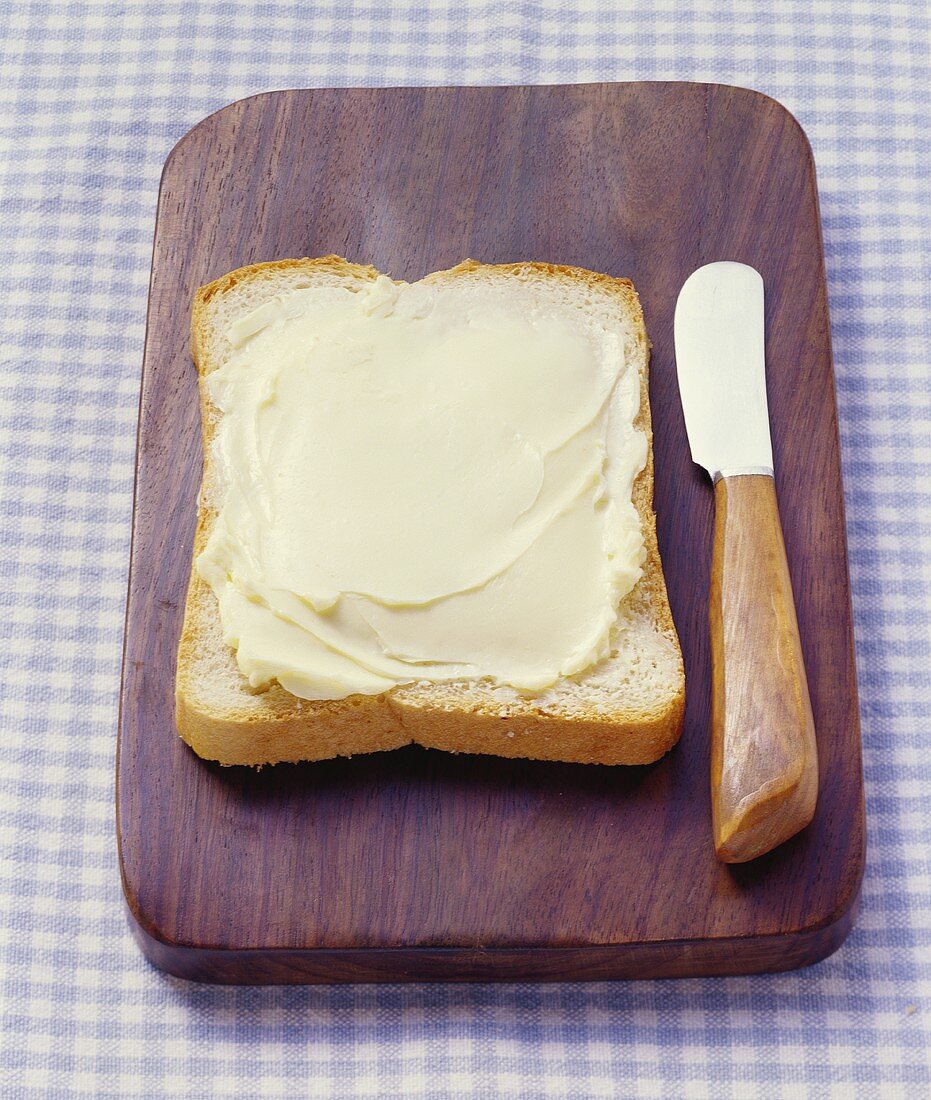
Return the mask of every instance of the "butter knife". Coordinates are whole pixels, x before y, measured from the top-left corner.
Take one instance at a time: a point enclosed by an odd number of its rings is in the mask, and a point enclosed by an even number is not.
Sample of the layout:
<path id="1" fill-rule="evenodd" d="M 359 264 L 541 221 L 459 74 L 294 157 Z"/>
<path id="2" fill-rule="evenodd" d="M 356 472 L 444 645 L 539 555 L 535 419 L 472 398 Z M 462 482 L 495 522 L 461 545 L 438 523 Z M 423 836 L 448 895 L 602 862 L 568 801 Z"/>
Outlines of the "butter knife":
<path id="1" fill-rule="evenodd" d="M 685 281 L 677 301 L 674 327 L 678 382 L 692 458 L 712 475 L 715 499 L 715 526 L 709 612 L 712 658 L 711 781 L 714 846 L 719 859 L 729 863 L 745 862 L 768 852 L 808 825 L 814 815 L 818 783 L 816 738 L 791 583 L 776 496 L 765 378 L 763 279 L 753 267 L 735 262 L 716 262 L 699 268 Z"/>

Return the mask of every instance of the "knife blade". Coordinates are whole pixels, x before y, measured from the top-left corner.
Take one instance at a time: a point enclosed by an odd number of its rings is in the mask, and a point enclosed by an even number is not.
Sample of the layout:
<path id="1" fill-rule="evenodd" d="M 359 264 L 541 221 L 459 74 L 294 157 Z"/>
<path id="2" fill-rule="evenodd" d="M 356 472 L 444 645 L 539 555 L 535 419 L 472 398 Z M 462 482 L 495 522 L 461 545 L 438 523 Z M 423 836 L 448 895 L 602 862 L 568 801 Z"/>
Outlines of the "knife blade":
<path id="1" fill-rule="evenodd" d="M 716 262 L 697 269 L 684 283 L 677 301 L 674 325 L 679 386 L 693 460 L 707 469 L 714 479 L 726 472 L 745 470 L 773 475 L 773 463 L 765 378 L 764 328 L 764 290 L 762 276 L 751 266 L 732 262 Z"/>
<path id="2" fill-rule="evenodd" d="M 709 605 L 712 661 L 711 756 L 712 824 L 716 854 L 724 862 L 743 862 L 768 852 L 807 826 L 815 811 L 818 781 L 816 738 L 792 589 L 776 496 L 765 375 L 764 284 L 759 272 L 745 264 L 724 261 L 700 267 L 684 283 L 675 308 L 674 335 L 679 388 L 692 458 L 712 475 L 715 495 L 715 527 Z"/>

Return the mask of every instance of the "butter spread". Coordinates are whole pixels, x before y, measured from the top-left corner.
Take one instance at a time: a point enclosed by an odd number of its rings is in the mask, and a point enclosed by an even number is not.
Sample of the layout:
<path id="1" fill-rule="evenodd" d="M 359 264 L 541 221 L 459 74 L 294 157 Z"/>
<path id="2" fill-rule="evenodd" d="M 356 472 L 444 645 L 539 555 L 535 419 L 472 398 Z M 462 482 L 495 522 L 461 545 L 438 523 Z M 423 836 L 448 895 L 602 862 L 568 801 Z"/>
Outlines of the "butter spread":
<path id="1" fill-rule="evenodd" d="M 224 490 L 215 525 L 196 566 L 217 595 L 225 640 L 236 649 L 239 668 L 256 690 L 276 679 L 288 692 L 311 700 L 379 693 L 409 682 L 487 679 L 529 693 L 540 692 L 606 656 L 619 602 L 640 576 L 644 550 L 638 515 L 631 499 L 633 481 L 646 459 L 646 440 L 632 425 L 641 400 L 638 372 L 625 366 L 623 325 L 573 306 L 547 286 L 462 279 L 454 282 L 402 284 L 380 277 L 362 289 L 339 286 L 293 289 L 267 301 L 228 328 L 229 357 L 208 379 L 209 395 L 221 412 L 212 455 Z"/>

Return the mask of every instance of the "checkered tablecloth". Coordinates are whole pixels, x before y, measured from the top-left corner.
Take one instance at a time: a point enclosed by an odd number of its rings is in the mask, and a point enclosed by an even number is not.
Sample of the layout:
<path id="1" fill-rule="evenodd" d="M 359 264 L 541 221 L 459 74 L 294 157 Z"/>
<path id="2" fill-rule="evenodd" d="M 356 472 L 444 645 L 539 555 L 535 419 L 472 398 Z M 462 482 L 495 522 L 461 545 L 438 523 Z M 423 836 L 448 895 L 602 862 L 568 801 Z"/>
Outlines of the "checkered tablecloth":
<path id="1" fill-rule="evenodd" d="M 931 1094 L 931 432 L 931 41 L 928 0 L 662 0 L 656 3 L 490 0 L 258 3 L 215 0 L 49 1 L 0 4 L 0 677 L 0 1097 L 474 1097 L 918 1097 Z M 160 168 L 173 143 L 204 115 L 241 96 L 284 86 L 562 82 L 650 78 L 710 80 L 754 87 L 777 97 L 799 118 L 811 138 L 819 174 L 836 360 L 860 683 L 870 844 L 859 924 L 840 953 L 810 970 L 778 976 L 677 982 L 435 987 L 211 988 L 167 979 L 145 964 L 129 937 L 123 913 L 114 842 L 113 765 L 139 378 L 153 219 Z"/>

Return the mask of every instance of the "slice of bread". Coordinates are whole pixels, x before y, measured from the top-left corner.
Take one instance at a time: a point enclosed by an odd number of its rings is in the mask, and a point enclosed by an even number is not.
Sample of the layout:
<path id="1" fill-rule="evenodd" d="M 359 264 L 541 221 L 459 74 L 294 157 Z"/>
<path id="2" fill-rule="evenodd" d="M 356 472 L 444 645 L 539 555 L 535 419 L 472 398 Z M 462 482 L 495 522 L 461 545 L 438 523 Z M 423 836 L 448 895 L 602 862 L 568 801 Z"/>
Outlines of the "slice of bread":
<path id="1" fill-rule="evenodd" d="M 640 517 L 646 554 L 642 577 L 621 603 L 608 657 L 532 698 L 489 681 L 408 684 L 379 695 L 354 695 L 340 700 L 308 701 L 289 694 L 275 682 L 265 691 L 253 692 L 239 670 L 233 650 L 225 644 L 214 592 L 192 569 L 177 660 L 176 711 L 180 736 L 202 757 L 232 766 L 319 759 L 390 749 L 413 743 L 449 751 L 587 763 L 642 764 L 656 760 L 678 741 L 684 710 L 684 671 L 657 547 L 652 501 L 653 483 L 652 437 L 647 385 L 649 348 L 639 301 L 631 283 L 581 269 L 536 263 L 484 265 L 468 260 L 453 269 L 428 276 L 428 281 L 479 280 L 490 285 L 516 280 L 554 288 L 571 308 L 585 312 L 597 325 L 599 316 L 624 319 L 626 361 L 639 371 L 641 399 L 635 425 L 649 441 L 646 465 L 634 482 L 633 500 Z M 204 381 L 231 353 L 225 334 L 234 321 L 272 297 L 297 288 L 369 283 L 380 273 L 330 255 L 319 259 L 286 260 L 243 267 L 201 288 L 194 297 L 191 351 L 199 372 L 204 454 L 204 472 L 193 552 L 195 559 L 206 545 L 224 490 L 211 458 L 211 443 L 221 414 L 211 402 Z"/>

